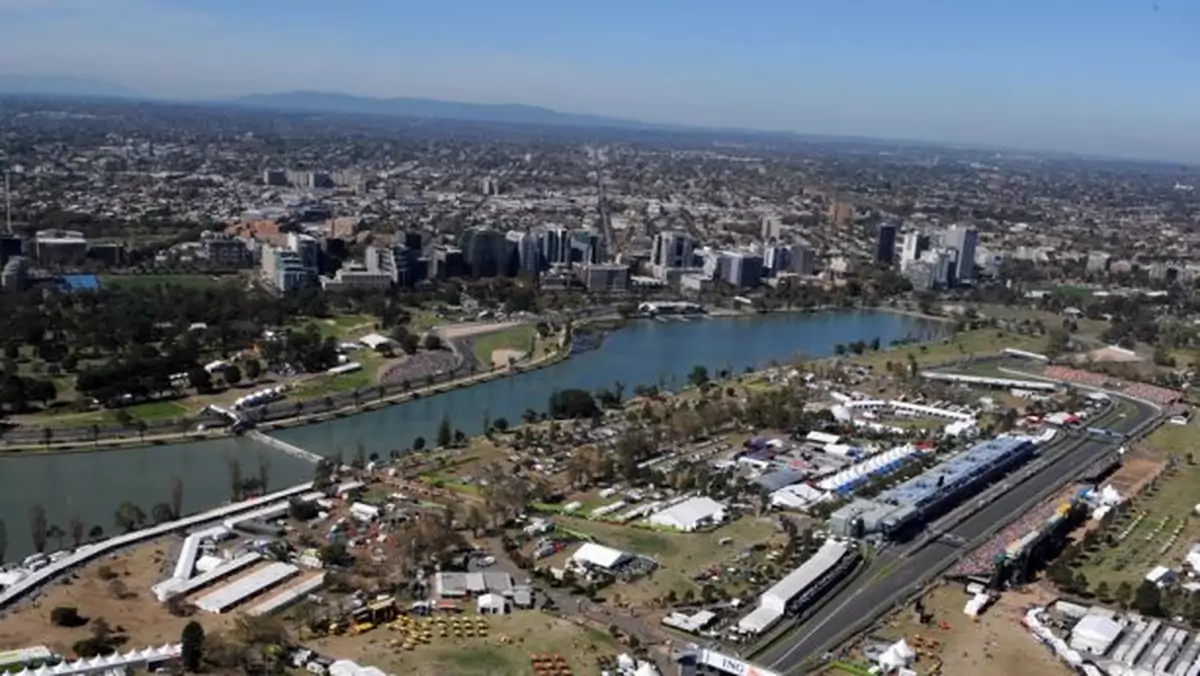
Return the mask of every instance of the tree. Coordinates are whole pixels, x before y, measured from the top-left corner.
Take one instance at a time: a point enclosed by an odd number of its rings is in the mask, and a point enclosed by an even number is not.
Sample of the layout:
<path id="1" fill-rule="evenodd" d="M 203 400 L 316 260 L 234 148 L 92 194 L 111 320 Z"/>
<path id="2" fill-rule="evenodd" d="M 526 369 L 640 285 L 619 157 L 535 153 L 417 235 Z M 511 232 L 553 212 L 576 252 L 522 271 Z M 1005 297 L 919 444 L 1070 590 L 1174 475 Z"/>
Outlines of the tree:
<path id="1" fill-rule="evenodd" d="M 694 365 L 688 377 L 689 382 L 696 387 L 702 387 L 709 382 L 709 374 L 707 368 L 702 365 Z"/>
<path id="2" fill-rule="evenodd" d="M 1046 337 L 1046 343 L 1045 348 L 1047 355 L 1053 358 L 1063 354 L 1069 347 L 1070 337 L 1066 330 L 1056 327 L 1049 330 Z"/>
<path id="3" fill-rule="evenodd" d="M 1128 581 L 1122 581 L 1117 587 L 1114 594 L 1114 599 L 1119 603 L 1122 608 L 1128 608 L 1133 596 L 1133 589 L 1131 585 Z"/>
<path id="4" fill-rule="evenodd" d="M 201 366 L 197 366 L 188 372 L 188 382 L 193 387 L 201 394 L 209 394 L 213 392 L 213 387 L 211 374 Z"/>
<path id="5" fill-rule="evenodd" d="M 1143 615 L 1152 616 L 1157 616 L 1161 614 L 1162 593 L 1158 586 L 1154 583 L 1147 580 L 1143 580 L 1136 590 L 1132 604 L 1135 610 Z"/>
<path id="6" fill-rule="evenodd" d="M 477 504 L 472 503 L 468 510 L 466 517 L 465 525 L 472 531 L 472 535 L 477 537 L 479 533 L 487 524 L 487 518 Z"/>
<path id="7" fill-rule="evenodd" d="M 39 503 L 34 503 L 30 509 L 29 516 L 30 532 L 35 551 L 38 553 L 44 553 L 46 548 L 48 522 L 46 512 L 43 506 Z"/>
<path id="8" fill-rule="evenodd" d="M 250 359 L 244 363 L 245 378 L 252 383 L 260 377 L 262 373 L 261 363 L 256 359 Z"/>
<path id="9" fill-rule="evenodd" d="M 424 349 L 431 351 L 443 349 L 443 342 L 438 334 L 430 333 L 424 338 L 423 345 Z"/>
<path id="10" fill-rule="evenodd" d="M 47 538 L 52 538 L 55 542 L 58 550 L 62 550 L 64 547 L 64 540 L 66 536 L 66 531 L 56 524 L 50 524 L 47 528 Z"/>
<path id="11" fill-rule="evenodd" d="M 68 528 L 72 541 L 74 547 L 77 548 L 83 543 L 85 531 L 85 527 L 82 519 L 78 513 L 74 513 L 70 519 Z"/>
<path id="12" fill-rule="evenodd" d="M 235 458 L 229 458 L 227 462 L 227 467 L 231 500 L 234 502 L 240 501 L 242 498 L 244 483 L 240 462 Z"/>
<path id="13" fill-rule="evenodd" d="M 76 607 L 72 606 L 57 606 L 50 611 L 50 621 L 55 626 L 72 628 L 81 626 L 86 623 L 86 620 L 80 616 Z"/>
<path id="14" fill-rule="evenodd" d="M 157 503 L 152 507 L 151 514 L 152 522 L 157 525 L 171 521 L 173 518 L 173 513 L 171 507 L 165 503 Z"/>
<path id="15" fill-rule="evenodd" d="M 257 458 L 258 462 L 258 474 L 259 490 L 265 495 L 268 491 L 268 486 L 270 471 L 270 462 L 268 457 L 264 454 L 260 453 Z"/>
<path id="16" fill-rule="evenodd" d="M 242 381 L 242 373 L 238 366 L 230 364 L 223 371 L 223 378 L 228 385 L 235 386 Z"/>
<path id="17" fill-rule="evenodd" d="M 185 669 L 190 672 L 198 672 L 201 666 L 203 655 L 205 639 L 205 632 L 199 622 L 192 620 L 184 627 L 181 633 L 181 660 Z"/>
<path id="18" fill-rule="evenodd" d="M 422 451 L 426 446 L 426 440 L 423 436 L 419 436 L 414 439 L 412 446 L 413 450 L 418 451 Z"/>
<path id="19" fill-rule="evenodd" d="M 88 539 L 94 541 L 98 540 L 102 538 L 104 533 L 102 526 L 96 525 L 89 529 L 88 534 Z"/>
<path id="20" fill-rule="evenodd" d="M 129 533 L 142 527 L 146 521 L 146 516 L 142 509 L 132 502 L 121 502 L 116 511 L 115 518 L 116 525 L 125 533 Z"/>
<path id="21" fill-rule="evenodd" d="M 501 417 L 496 419 L 493 423 L 493 427 L 498 431 L 502 433 L 507 431 L 509 427 L 509 422 L 505 417 Z"/>
<path id="22" fill-rule="evenodd" d="M 449 447 L 452 441 L 452 428 L 448 416 L 443 416 L 438 428 L 437 445 L 441 447 Z"/>
<path id="23" fill-rule="evenodd" d="M 172 476 L 170 480 L 170 499 L 169 503 L 172 513 L 174 519 L 179 519 L 182 515 L 183 484 L 181 480 L 178 476 Z"/>
<path id="24" fill-rule="evenodd" d="M 593 395 L 585 390 L 573 388 L 556 391 L 549 397 L 548 410 L 550 416 L 557 419 L 581 419 L 592 418 L 600 414 L 600 409 Z"/>

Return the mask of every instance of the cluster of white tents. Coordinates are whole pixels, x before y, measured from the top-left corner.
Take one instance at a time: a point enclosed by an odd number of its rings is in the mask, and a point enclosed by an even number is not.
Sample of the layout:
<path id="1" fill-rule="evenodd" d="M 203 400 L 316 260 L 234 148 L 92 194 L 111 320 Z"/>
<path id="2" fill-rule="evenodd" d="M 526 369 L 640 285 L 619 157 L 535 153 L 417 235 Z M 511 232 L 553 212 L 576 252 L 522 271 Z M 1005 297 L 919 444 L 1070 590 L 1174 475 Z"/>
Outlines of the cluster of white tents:
<path id="1" fill-rule="evenodd" d="M 52 666 L 42 666 L 35 668 L 27 668 L 14 673 L 14 676 L 80 676 L 94 674 L 123 673 L 131 669 L 138 668 L 178 658 L 181 653 L 181 644 L 167 644 L 157 648 L 148 648 L 140 651 L 132 650 L 123 654 L 115 654 L 60 663 Z"/>
<path id="2" fill-rule="evenodd" d="M 238 398 L 235 402 L 233 406 L 235 410 L 241 410 L 248 407 L 257 406 L 275 401 L 283 397 L 286 390 L 285 386 L 281 385 L 262 389 Z"/>
<path id="3" fill-rule="evenodd" d="M 917 453 L 918 449 L 912 445 L 904 445 L 878 454 L 864 461 L 823 479 L 817 485 L 821 490 L 839 493 L 847 492 L 868 481 L 873 477 L 886 474 L 896 470 L 911 456 Z"/>

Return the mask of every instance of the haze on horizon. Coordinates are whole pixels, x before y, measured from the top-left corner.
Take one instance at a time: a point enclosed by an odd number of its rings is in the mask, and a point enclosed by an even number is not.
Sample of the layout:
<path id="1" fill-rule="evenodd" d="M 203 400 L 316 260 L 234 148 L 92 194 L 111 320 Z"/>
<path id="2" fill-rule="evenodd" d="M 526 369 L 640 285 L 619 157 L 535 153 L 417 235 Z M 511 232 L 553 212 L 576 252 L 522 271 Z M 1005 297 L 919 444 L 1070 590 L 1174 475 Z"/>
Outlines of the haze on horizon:
<path id="1" fill-rule="evenodd" d="M 1194 86 L 1200 47 L 1200 4 L 1191 0 L 1017 0 L 978 2 L 943 0 L 759 0 L 742 4 L 718 0 L 612 0 L 605 2 L 443 0 L 431 3 L 360 0 L 343 3 L 297 0 L 287 3 L 217 0 L 0 0 L 0 22 L 7 30 L 0 47 L 0 73 L 80 77 L 113 82 L 156 98 L 205 99 L 304 89 L 380 97 L 415 97 L 485 103 L 522 103 L 560 110 L 656 122 L 972 144 L 1190 162 L 1200 162 L 1200 88 Z"/>

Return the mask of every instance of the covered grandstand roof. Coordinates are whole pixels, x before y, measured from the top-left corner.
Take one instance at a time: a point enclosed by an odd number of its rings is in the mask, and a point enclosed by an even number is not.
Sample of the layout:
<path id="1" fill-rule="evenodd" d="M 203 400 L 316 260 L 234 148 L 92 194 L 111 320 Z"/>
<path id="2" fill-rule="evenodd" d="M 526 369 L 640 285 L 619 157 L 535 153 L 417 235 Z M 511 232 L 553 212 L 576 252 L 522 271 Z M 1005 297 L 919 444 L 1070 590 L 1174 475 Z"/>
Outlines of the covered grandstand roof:
<path id="1" fill-rule="evenodd" d="M 885 474 L 895 471 L 911 456 L 917 452 L 917 448 L 911 445 L 905 445 L 883 452 L 824 479 L 818 483 L 818 487 L 826 491 L 845 492 L 868 481 L 871 477 Z"/>
<path id="2" fill-rule="evenodd" d="M 1006 435 L 979 443 L 949 458 L 923 473 L 881 494 L 878 499 L 900 505 L 912 505 L 919 506 L 927 503 L 942 491 L 970 480 L 981 472 L 998 464 L 1013 454 L 1024 450 L 1033 444 L 1028 437 Z"/>

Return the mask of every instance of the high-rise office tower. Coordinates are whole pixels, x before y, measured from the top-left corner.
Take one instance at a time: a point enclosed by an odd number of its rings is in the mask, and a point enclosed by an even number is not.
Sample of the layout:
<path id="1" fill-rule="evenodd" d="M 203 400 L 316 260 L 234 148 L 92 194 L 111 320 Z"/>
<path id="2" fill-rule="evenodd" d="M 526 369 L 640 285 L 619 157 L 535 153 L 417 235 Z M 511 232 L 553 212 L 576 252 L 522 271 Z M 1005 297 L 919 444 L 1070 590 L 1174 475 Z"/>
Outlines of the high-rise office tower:
<path id="1" fill-rule="evenodd" d="M 688 234 L 680 231 L 665 231 L 657 234 L 654 239 L 652 250 L 652 264 L 659 269 L 686 268 L 693 265 L 695 242 Z"/>
<path id="2" fill-rule="evenodd" d="M 959 283 L 972 281 L 975 277 L 975 257 L 978 240 L 978 230 L 972 226 L 955 224 L 945 232 L 944 245 L 957 253 L 957 260 L 953 272 L 954 280 L 950 283 Z"/>
<path id="3" fill-rule="evenodd" d="M 875 262 L 884 265 L 890 265 L 894 262 L 897 229 L 895 224 L 889 223 L 881 223 L 878 228 L 875 251 Z"/>
<path id="4" fill-rule="evenodd" d="M 926 233 L 915 231 L 906 233 L 901 246 L 900 264 L 902 271 L 921 258 L 922 254 L 930 248 L 930 238 Z"/>

